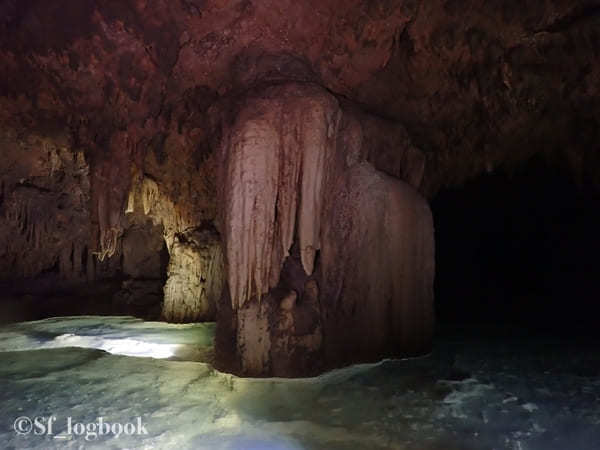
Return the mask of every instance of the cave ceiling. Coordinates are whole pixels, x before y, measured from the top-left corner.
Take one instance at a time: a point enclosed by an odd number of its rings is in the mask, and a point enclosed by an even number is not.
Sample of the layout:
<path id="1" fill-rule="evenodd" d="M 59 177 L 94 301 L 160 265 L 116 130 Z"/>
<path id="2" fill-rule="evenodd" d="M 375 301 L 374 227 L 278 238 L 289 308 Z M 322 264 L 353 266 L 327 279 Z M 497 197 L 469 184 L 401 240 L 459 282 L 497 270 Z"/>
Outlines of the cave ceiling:
<path id="1" fill-rule="evenodd" d="M 212 128 L 211 107 L 229 101 L 258 85 L 289 80 L 314 83 L 374 114 L 404 124 L 415 145 L 427 155 L 426 180 L 430 189 L 459 182 L 480 172 L 517 163 L 540 151 L 567 167 L 579 181 L 598 185 L 600 126 L 600 1 L 528 0 L 511 1 L 487 0 L 379 0 L 253 0 L 4 0 L 0 2 L 0 126 L 16 132 L 66 136 L 72 146 L 82 147 L 92 160 L 113 147 L 122 147 L 122 158 L 141 158 L 140 152 L 154 150 L 159 158 L 168 135 L 174 132 L 200 152 L 209 152 Z"/>

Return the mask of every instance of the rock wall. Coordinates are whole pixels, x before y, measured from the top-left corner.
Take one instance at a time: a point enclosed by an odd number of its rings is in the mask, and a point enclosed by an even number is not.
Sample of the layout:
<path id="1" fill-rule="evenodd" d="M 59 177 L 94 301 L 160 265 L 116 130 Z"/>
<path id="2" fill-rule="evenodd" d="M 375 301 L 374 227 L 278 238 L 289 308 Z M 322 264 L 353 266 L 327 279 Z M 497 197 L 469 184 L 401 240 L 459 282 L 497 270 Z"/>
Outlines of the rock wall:
<path id="1" fill-rule="evenodd" d="M 163 302 L 163 288 L 166 277 L 166 269 L 169 258 L 163 234 L 162 226 L 153 224 L 151 220 L 136 217 L 137 220 L 130 220 L 124 226 L 125 230 L 121 239 L 120 248 L 122 279 L 120 289 L 112 298 L 116 309 L 121 308 L 136 316 L 152 319 L 157 319 L 160 315 L 161 306 Z"/>
<path id="2" fill-rule="evenodd" d="M 201 123 L 207 106 L 223 96 L 235 95 L 261 83 L 293 80 L 314 82 L 382 116 L 404 123 L 416 145 L 426 153 L 428 170 L 423 174 L 422 189 L 430 193 L 446 184 L 456 184 L 485 170 L 519 164 L 537 152 L 570 168 L 577 179 L 600 187 L 598 145 L 600 60 L 599 41 L 600 10 L 597 0 L 524 2 L 515 0 L 500 2 L 477 0 L 384 1 L 347 0 L 256 2 L 240 0 L 171 1 L 167 0 L 110 2 L 58 0 L 54 2 L 12 0 L 0 4 L 0 57 L 4 63 L 0 89 L 0 122 L 19 122 L 27 126 L 48 116 L 68 125 L 79 140 L 98 146 L 93 152 L 105 153 L 109 143 L 127 133 L 132 142 L 130 148 L 118 150 L 130 156 L 149 144 L 156 149 L 173 136 L 169 123 L 177 121 L 179 135 L 206 133 Z"/>
<path id="3" fill-rule="evenodd" d="M 155 152 L 148 153 L 143 165 L 144 171 L 134 168 L 125 211 L 128 226 L 138 227 L 147 221 L 160 231 L 159 239 L 164 247 L 168 264 L 156 295 L 161 299 L 159 318 L 172 322 L 214 321 L 216 312 L 216 302 L 223 288 L 224 272 L 222 251 L 219 237 L 211 224 L 210 205 L 215 200 L 203 191 L 208 182 L 192 159 L 193 148 L 184 147 L 185 142 L 170 143 L 170 151 L 165 151 L 162 161 L 157 161 Z M 150 250 L 150 255 L 158 254 L 146 246 L 145 251 Z"/>
<path id="4" fill-rule="evenodd" d="M 0 126 L 0 215 L 2 223 L 0 230 L 0 283 L 4 288 L 0 300 L 25 304 L 23 295 L 33 296 L 19 315 L 23 320 L 53 314 L 77 314 L 84 311 L 135 315 L 156 320 L 161 314 L 169 251 L 177 235 L 215 218 L 214 163 L 207 141 L 206 118 L 196 119 L 187 103 L 174 110 L 172 121 L 147 122 L 143 128 L 133 125 L 116 130 L 99 127 L 93 135 L 87 122 L 76 123 L 39 117 L 30 118 L 28 127 L 17 121 L 1 121 Z M 93 292 L 102 293 L 101 304 L 93 304 L 99 300 Z M 196 97 L 189 95 L 189 100 L 197 108 Z"/>
<path id="5" fill-rule="evenodd" d="M 168 251 L 178 235 L 208 222 L 220 221 L 234 310 L 276 288 L 292 244 L 296 241 L 303 271 L 316 274 L 322 241 L 324 195 L 333 191 L 327 180 L 354 163 L 367 160 L 378 170 L 401 179 L 428 197 L 444 185 L 454 185 L 501 166 L 510 170 L 538 153 L 555 165 L 567 167 L 581 186 L 600 187 L 600 78 L 599 9 L 597 0 L 536 2 L 465 0 L 391 1 L 349 0 L 254 2 L 246 0 L 167 1 L 5 1 L 0 4 L 0 58 L 4 64 L 0 85 L 0 174 L 0 207 L 3 221 L 0 233 L 0 278 L 45 289 L 75 283 L 128 277 L 121 266 L 123 239 L 130 227 L 142 226 L 147 218 L 161 228 Z M 216 185 L 217 174 L 222 167 L 263 189 L 245 194 L 248 202 L 216 213 L 220 202 L 238 202 L 237 186 Z M 259 145 L 279 139 L 278 152 L 254 153 L 251 141 Z M 243 152 L 251 161 L 218 155 L 223 140 L 225 152 Z M 291 81 L 305 87 L 294 95 L 280 87 Z M 276 166 L 267 183 L 261 184 L 261 169 Z M 245 247 L 228 247 L 239 231 Z M 254 95 L 261 87 L 280 84 L 268 94 Z M 139 210 L 133 207 L 137 197 L 143 200 Z M 258 107 L 253 113 L 243 99 Z M 131 207 L 145 217 L 133 217 Z M 267 242 L 260 248 L 250 242 Z M 285 100 L 285 95 L 304 99 Z"/>
<path id="6" fill-rule="evenodd" d="M 252 92 L 235 112 L 236 116 L 224 133 L 220 182 L 222 212 L 219 224 L 223 235 L 229 286 L 230 317 L 219 318 L 219 327 L 234 340 L 233 347 L 239 359 L 236 367 L 225 367 L 249 375 L 308 375 L 338 365 L 426 351 L 431 343 L 433 324 L 433 279 L 434 269 L 433 224 L 427 202 L 409 185 L 377 171 L 366 160 L 370 143 L 385 146 L 398 132 L 386 138 L 376 138 L 377 118 L 367 120 L 351 108 L 343 108 L 333 96 L 313 85 L 291 83 Z M 419 183 L 423 165 L 406 165 L 401 168 L 413 184 Z M 381 130 L 390 130 L 392 126 L 381 121 Z M 409 144 L 403 153 L 417 151 Z"/>
<path id="7" fill-rule="evenodd" d="M 324 358 L 336 366 L 355 360 L 374 361 L 383 357 L 421 354 L 428 351 L 433 335 L 433 318 L 434 240 L 432 215 L 427 202 L 409 185 L 375 170 L 370 164 L 364 162 L 354 166 L 342 174 L 328 196 L 322 238 L 320 286 L 325 338 Z"/>
<path id="8" fill-rule="evenodd" d="M 376 227 L 344 201 L 351 194 L 382 216 L 383 205 L 396 204 L 401 209 L 419 208 L 406 186 L 381 181 L 379 174 L 351 169 L 364 162 L 430 196 L 442 186 L 460 184 L 468 178 L 500 166 L 511 168 L 540 153 L 553 164 L 567 167 L 582 186 L 600 187 L 600 94 L 599 10 L 597 0 L 536 2 L 466 0 L 396 1 L 345 0 L 257 2 L 246 1 L 52 1 L 5 1 L 0 6 L 0 59 L 4 62 L 0 88 L 0 217 L 0 279 L 49 292 L 73 284 L 116 279 L 121 294 L 130 300 L 145 290 L 141 274 L 122 266 L 130 228 L 144 227 L 148 218 L 159 229 L 168 252 L 173 252 L 177 236 L 213 221 L 221 231 L 229 304 L 219 303 L 236 324 L 238 311 L 269 298 L 272 313 L 295 290 L 297 308 L 303 303 L 308 277 L 318 284 L 320 300 L 329 284 L 350 283 L 324 265 L 325 247 L 345 264 L 369 253 L 366 247 L 341 249 L 323 240 L 325 229 L 334 237 L 339 229 L 329 229 L 330 221 L 354 220 L 345 233 L 386 234 L 388 225 Z M 348 180 L 375 185 L 387 192 L 386 199 L 360 197 Z M 318 332 L 305 329 L 307 335 L 323 335 L 319 351 L 326 349 L 331 326 L 319 302 Z M 421 244 L 425 256 L 428 240 L 399 218 Z M 395 285 L 383 283 L 393 296 L 409 295 Z M 410 263 L 382 258 L 373 263 L 406 266 Z M 256 371 L 286 371 L 271 359 L 268 368 Z M 333 291 L 333 302 L 356 304 Z M 420 344 L 398 337 L 403 346 L 418 348 Z M 388 330 L 409 329 L 400 321 Z M 196 281 L 192 271 L 183 278 Z"/>
<path id="9" fill-rule="evenodd" d="M 41 276 L 38 287 L 41 291 L 52 285 L 76 285 L 114 274 L 115 265 L 98 261 L 92 253 L 90 222 L 90 199 L 91 195 L 90 166 L 82 151 L 74 149 L 68 131 L 57 129 L 38 134 L 34 131 L 23 137 L 11 130 L 5 130 L 0 139 L 0 149 L 2 160 L 0 167 L 0 213 L 2 224 L 0 228 L 0 280 L 25 287 L 31 277 Z"/>
<path id="10" fill-rule="evenodd" d="M 224 276 L 223 257 L 219 235 L 211 228 L 200 228 L 176 235 L 175 240 L 171 248 L 167 281 L 164 287 L 164 301 L 162 309 L 162 318 L 170 322 L 187 322 L 214 321 L 216 317 L 216 308 L 222 294 L 225 281 Z"/>

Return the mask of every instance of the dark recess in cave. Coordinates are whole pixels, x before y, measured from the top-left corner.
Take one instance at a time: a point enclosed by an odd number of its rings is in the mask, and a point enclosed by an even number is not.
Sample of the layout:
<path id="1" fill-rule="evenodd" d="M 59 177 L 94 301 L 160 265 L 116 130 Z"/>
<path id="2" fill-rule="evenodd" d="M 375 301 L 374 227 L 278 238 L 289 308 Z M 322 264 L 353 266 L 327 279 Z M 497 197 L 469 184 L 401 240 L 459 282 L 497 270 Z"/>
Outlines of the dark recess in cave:
<path id="1" fill-rule="evenodd" d="M 436 230 L 436 312 L 439 332 L 449 329 L 488 334 L 512 334 L 527 335 L 550 334 L 557 336 L 600 336 L 600 330 L 596 328 L 599 292 L 598 283 L 600 267 L 597 262 L 600 245 L 597 234 L 600 229 L 600 196 L 595 190 L 579 188 L 565 172 L 549 165 L 540 158 L 534 158 L 512 174 L 502 170 L 482 175 L 460 187 L 441 191 L 432 201 Z"/>

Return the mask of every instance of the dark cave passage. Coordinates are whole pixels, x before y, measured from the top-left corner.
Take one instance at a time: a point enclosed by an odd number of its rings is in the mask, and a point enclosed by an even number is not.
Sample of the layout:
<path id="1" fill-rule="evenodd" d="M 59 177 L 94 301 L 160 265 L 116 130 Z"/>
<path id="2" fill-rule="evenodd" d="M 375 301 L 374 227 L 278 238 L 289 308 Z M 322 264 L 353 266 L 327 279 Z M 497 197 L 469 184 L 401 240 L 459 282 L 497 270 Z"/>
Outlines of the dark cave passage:
<path id="1" fill-rule="evenodd" d="M 596 325 L 599 267 L 597 261 L 600 245 L 597 234 L 600 229 L 600 196 L 591 190 L 576 186 L 567 175 L 535 157 L 524 166 L 512 174 L 502 171 L 483 175 L 458 188 L 441 191 L 432 201 L 436 238 L 436 272 L 435 289 L 438 330 L 448 327 L 481 332 L 508 334 L 599 335 Z"/>

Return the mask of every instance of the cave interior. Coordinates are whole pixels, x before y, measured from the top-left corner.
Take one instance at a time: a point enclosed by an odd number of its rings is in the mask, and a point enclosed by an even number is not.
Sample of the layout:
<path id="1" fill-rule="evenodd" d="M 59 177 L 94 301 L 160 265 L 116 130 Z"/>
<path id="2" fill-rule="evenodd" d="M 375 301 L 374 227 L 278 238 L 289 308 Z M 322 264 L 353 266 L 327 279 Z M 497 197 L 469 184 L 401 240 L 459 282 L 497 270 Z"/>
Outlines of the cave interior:
<path id="1" fill-rule="evenodd" d="M 599 283 L 600 223 L 600 3 L 596 0 L 498 1 L 238 0 L 0 0 L 0 361 L 0 379 L 6 386 L 0 416 L 7 423 L 0 435 L 10 448 L 63 448 L 64 440 L 125 448 L 213 448 L 594 449 L 600 439 Z M 101 432 L 96 417 L 136 422 L 136 433 Z M 51 422 L 64 422 L 80 406 L 80 426 L 53 436 Z M 145 420 L 151 433 L 140 433 Z"/>

